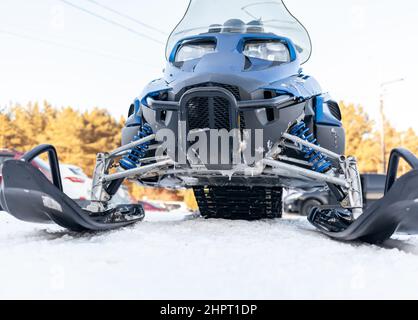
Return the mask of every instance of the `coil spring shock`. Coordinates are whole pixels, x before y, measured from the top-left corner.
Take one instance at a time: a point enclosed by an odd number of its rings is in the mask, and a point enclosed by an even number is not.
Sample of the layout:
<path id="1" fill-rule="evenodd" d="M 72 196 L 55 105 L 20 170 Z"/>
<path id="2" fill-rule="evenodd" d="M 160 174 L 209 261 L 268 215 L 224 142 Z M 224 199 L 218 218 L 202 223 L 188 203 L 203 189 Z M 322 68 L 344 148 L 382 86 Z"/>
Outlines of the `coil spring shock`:
<path id="1" fill-rule="evenodd" d="M 305 160 L 306 158 L 311 165 L 312 163 L 312 170 L 321 173 L 326 173 L 332 168 L 332 164 L 324 154 L 311 148 L 303 146 L 302 151 L 305 155 Z M 295 136 L 312 144 L 319 146 L 315 137 L 313 133 L 311 133 L 309 127 L 308 128 L 303 120 L 295 125 L 290 129 L 290 134 Z"/>
<path id="2" fill-rule="evenodd" d="M 141 164 L 141 160 L 145 157 L 150 145 L 150 142 L 146 142 L 132 149 L 129 154 L 125 156 L 120 160 L 119 164 L 124 170 L 128 170 L 136 168 Z M 134 138 L 132 142 L 138 141 L 154 133 L 149 124 L 143 124 L 142 128 Z"/>

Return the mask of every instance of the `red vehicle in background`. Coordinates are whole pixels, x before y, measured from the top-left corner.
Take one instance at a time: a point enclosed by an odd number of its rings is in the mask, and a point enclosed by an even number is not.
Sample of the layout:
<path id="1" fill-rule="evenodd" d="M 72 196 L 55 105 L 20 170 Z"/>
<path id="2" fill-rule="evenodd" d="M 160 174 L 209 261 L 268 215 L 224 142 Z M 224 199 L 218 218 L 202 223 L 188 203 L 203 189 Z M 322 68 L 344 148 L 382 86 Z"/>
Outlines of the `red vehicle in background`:
<path id="1" fill-rule="evenodd" d="M 1 149 L 0 150 L 0 183 L 2 180 L 2 175 L 1 171 L 3 163 L 8 160 L 13 159 L 19 160 L 21 157 L 25 154 L 23 153 L 15 150 Z M 32 161 L 32 165 L 40 170 L 47 178 L 51 180 L 51 176 L 50 172 L 49 165 L 41 159 L 38 158 Z"/>
<path id="2" fill-rule="evenodd" d="M 168 209 L 165 207 L 161 205 L 148 201 L 140 201 L 139 203 L 141 204 L 146 212 L 168 212 Z"/>

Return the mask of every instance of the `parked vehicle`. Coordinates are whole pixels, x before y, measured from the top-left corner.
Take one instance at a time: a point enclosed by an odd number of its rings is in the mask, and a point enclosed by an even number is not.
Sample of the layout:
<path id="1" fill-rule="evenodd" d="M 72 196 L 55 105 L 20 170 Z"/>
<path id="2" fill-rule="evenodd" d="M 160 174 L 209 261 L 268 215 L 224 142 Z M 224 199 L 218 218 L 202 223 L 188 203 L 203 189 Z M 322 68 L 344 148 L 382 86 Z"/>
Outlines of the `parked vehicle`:
<path id="1" fill-rule="evenodd" d="M 331 191 L 327 190 L 317 190 L 308 192 L 296 191 L 284 198 L 284 208 L 287 213 L 299 213 L 306 216 L 309 215 L 310 211 L 315 207 L 327 205 L 338 205 L 338 203 Z M 368 208 L 374 203 L 384 197 L 384 192 L 386 179 L 386 175 L 370 174 L 366 174 L 361 176 L 364 204 L 364 208 Z"/>
<path id="2" fill-rule="evenodd" d="M 164 202 L 164 204 L 167 208 L 169 211 L 173 211 L 190 212 L 191 211 L 187 206 L 185 202 L 179 201 L 167 201 L 169 202 Z"/>
<path id="3" fill-rule="evenodd" d="M 60 165 L 60 170 L 64 191 L 70 198 L 78 200 L 86 200 L 90 198 L 92 180 L 83 172 L 82 168 L 72 165 Z M 2 181 L 2 167 L 5 161 L 13 159 L 19 160 L 24 154 L 24 153 L 14 150 L 2 149 L 4 150 L 0 150 L 0 185 Z M 52 180 L 50 167 L 46 162 L 38 157 L 34 159 L 31 163 L 34 167 L 38 169 L 50 180 Z"/>
<path id="4" fill-rule="evenodd" d="M 168 212 L 176 209 L 180 209 L 181 207 L 180 203 L 170 202 L 166 202 L 147 200 L 135 201 L 130 194 L 128 188 L 123 184 L 119 189 L 117 193 L 112 198 L 110 201 L 113 205 L 128 204 L 133 204 L 138 203 L 142 206 L 145 211 L 150 213 L 157 212 L 161 213 L 162 212 Z"/>
<path id="5" fill-rule="evenodd" d="M 168 212 L 168 210 L 164 205 L 150 201 L 144 201 L 146 200 L 138 202 L 142 205 L 142 206 L 146 212 Z"/>
<path id="6" fill-rule="evenodd" d="M 180 201 L 146 201 L 142 203 L 144 205 L 145 202 L 149 202 L 145 205 L 149 204 L 157 208 L 158 209 L 159 208 L 162 210 L 153 210 L 156 211 L 165 211 L 170 212 L 174 211 L 181 212 L 189 212 L 190 210 L 184 202 Z"/>
<path id="7" fill-rule="evenodd" d="M 135 203 L 135 201 L 130 194 L 128 189 L 124 184 L 118 191 L 115 195 L 116 196 L 112 197 L 111 202 L 112 203 L 116 205 L 125 204 L 131 204 Z"/>
<path id="8" fill-rule="evenodd" d="M 64 193 L 72 199 L 79 200 L 86 200 L 90 199 L 91 191 L 92 180 L 84 173 L 82 169 L 76 166 L 72 165 L 60 165 L 60 170 Z"/>
<path id="9" fill-rule="evenodd" d="M 24 153 L 14 150 L 13 150 L 4 149 L 0 150 L 0 184 L 2 180 L 2 176 L 1 172 L 4 162 L 8 160 L 14 159 L 19 160 L 24 154 Z M 31 163 L 34 167 L 38 169 L 50 180 L 51 180 L 51 176 L 49 166 L 43 160 L 38 157 L 31 162 Z"/>

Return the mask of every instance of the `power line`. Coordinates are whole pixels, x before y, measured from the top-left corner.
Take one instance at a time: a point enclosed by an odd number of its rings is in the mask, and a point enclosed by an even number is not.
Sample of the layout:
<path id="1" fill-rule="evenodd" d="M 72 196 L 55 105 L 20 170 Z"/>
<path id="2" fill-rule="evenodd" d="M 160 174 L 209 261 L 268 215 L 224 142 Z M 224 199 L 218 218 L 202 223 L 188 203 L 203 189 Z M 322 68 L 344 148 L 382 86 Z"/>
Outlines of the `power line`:
<path id="1" fill-rule="evenodd" d="M 143 37 L 149 40 L 159 44 L 163 44 L 164 46 L 164 42 L 161 41 L 142 33 L 138 32 L 135 30 L 122 24 L 110 19 L 95 13 L 94 12 L 77 5 L 69 1 L 65 0 L 58 0 L 72 7 L 91 15 L 106 22 L 118 27 L 126 30 L 138 36 Z"/>
<path id="2" fill-rule="evenodd" d="M 153 26 L 147 24 L 141 21 L 126 14 L 109 7 L 102 4 L 97 1 L 93 0 L 85 0 L 113 13 L 127 19 L 140 25 L 147 28 L 155 31 L 166 36 L 168 35 L 167 32 L 161 30 Z"/>
<path id="3" fill-rule="evenodd" d="M 9 31 L 0 29 L 0 33 L 15 37 L 21 39 L 34 41 L 61 48 L 74 50 L 83 53 L 92 55 L 99 56 L 106 58 L 120 61 L 143 65 L 148 67 L 155 68 L 147 64 L 142 63 L 139 61 L 129 58 L 117 56 L 110 53 L 96 51 L 80 47 L 77 47 L 61 43 L 56 42 L 51 40 L 43 39 L 23 34 Z"/>

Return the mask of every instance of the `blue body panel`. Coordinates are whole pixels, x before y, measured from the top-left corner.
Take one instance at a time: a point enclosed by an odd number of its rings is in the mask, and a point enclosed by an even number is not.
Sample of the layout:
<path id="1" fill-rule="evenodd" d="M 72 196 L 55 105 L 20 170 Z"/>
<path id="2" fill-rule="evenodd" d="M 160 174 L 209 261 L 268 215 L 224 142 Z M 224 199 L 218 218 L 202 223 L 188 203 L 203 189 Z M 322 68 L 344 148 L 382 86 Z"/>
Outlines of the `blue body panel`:
<path id="1" fill-rule="evenodd" d="M 183 89 L 205 83 L 215 83 L 238 86 L 246 92 L 242 100 L 260 99 L 260 92 L 266 90 L 275 92 L 279 95 L 285 94 L 298 98 L 306 99 L 315 98 L 314 108 L 315 114 L 314 121 L 320 125 L 342 127 L 341 122 L 332 115 L 327 105 L 328 96 L 323 94 L 321 87 L 315 78 L 302 73 L 299 55 L 295 46 L 290 39 L 272 34 L 209 33 L 183 39 L 177 43 L 169 57 L 165 70 L 164 77 L 153 81 L 145 87 L 141 95 L 135 101 L 135 116 L 128 118 L 127 127 L 141 124 L 141 108 L 147 108 L 147 97 L 155 98 L 162 93 L 167 92 L 171 95 L 169 100 L 176 100 Z M 288 47 L 290 55 L 290 62 L 280 64 L 253 58 L 248 58 L 242 53 L 247 40 L 263 40 L 261 39 L 280 41 Z M 178 64 L 174 60 L 180 47 L 185 43 L 198 40 L 213 40 L 216 44 L 215 51 L 205 55 L 199 59 L 191 60 Z"/>
<path id="2" fill-rule="evenodd" d="M 314 78 L 304 76 L 300 67 L 300 61 L 295 47 L 290 39 L 279 37 L 273 34 L 207 34 L 205 35 L 190 37 L 182 40 L 175 46 L 166 67 L 164 78 L 153 81 L 146 87 L 140 97 L 140 100 L 144 102 L 146 97 L 156 92 L 166 90 L 173 88 L 176 84 L 186 82 L 191 79 L 204 75 L 206 81 L 214 81 L 225 77 L 234 78 L 236 83 L 242 81 L 247 82 L 258 83 L 260 86 L 252 88 L 254 91 L 258 89 L 267 88 L 289 93 L 298 97 L 308 98 L 322 93 L 321 87 Z M 291 54 L 291 62 L 279 65 L 273 65 L 257 59 L 253 59 L 253 63 L 256 67 L 250 70 L 245 70 L 245 57 L 242 52 L 245 41 L 251 39 L 271 39 L 283 41 L 288 47 Z M 212 39 L 216 41 L 217 45 L 215 52 L 208 54 L 200 59 L 187 61 L 180 67 L 174 65 L 175 54 L 180 46 L 185 42 L 199 39 Z"/>
<path id="3" fill-rule="evenodd" d="M 318 124 L 332 126 L 342 127 L 342 122 L 335 118 L 330 111 L 328 105 L 324 102 L 326 102 L 326 97 L 324 96 L 319 96 L 316 98 L 315 109 L 315 122 Z"/>

